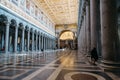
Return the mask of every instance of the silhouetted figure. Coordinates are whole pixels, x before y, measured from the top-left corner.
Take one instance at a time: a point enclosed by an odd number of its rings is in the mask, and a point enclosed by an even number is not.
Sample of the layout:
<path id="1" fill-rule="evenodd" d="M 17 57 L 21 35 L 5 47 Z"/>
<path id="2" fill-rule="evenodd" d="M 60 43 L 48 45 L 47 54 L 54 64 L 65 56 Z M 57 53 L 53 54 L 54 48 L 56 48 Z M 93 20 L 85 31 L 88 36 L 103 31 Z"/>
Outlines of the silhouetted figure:
<path id="1" fill-rule="evenodd" d="M 98 56 L 96 48 L 93 48 L 91 52 L 91 63 L 96 64 L 94 63 L 98 60 Z"/>

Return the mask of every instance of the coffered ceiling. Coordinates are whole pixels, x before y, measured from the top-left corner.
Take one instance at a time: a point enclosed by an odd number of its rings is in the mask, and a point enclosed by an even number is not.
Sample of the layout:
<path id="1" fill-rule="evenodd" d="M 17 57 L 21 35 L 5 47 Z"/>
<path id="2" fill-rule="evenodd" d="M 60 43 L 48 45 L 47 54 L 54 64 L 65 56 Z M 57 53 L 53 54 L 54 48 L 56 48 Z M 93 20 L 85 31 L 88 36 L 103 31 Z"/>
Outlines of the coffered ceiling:
<path id="1" fill-rule="evenodd" d="M 38 3 L 36 4 L 39 4 L 44 11 L 45 12 L 46 12 L 55 23 L 55 24 L 59 25 L 60 24 L 72 24 L 77 23 L 78 13 L 78 0 L 34 0 Z"/>

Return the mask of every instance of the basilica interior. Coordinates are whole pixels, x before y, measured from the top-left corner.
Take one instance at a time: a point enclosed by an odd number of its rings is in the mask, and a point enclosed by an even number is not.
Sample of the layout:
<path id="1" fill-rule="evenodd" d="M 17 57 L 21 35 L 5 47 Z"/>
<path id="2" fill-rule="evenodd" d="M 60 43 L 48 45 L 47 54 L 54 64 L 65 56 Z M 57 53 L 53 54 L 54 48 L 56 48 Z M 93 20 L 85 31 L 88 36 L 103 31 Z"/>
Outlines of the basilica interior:
<path id="1" fill-rule="evenodd" d="M 0 0 L 0 80 L 120 80 L 120 0 Z M 93 59 L 92 55 L 93 49 L 97 49 L 95 50 L 93 55 L 97 54 L 97 59 Z"/>

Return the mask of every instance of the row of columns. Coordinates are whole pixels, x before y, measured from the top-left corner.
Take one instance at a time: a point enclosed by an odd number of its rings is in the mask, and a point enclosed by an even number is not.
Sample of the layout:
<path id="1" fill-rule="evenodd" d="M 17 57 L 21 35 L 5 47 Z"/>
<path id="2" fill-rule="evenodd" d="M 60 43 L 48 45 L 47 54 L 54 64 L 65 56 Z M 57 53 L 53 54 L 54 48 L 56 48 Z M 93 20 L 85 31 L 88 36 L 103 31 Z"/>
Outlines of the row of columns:
<path id="1" fill-rule="evenodd" d="M 36 32 L 36 36 L 33 34 L 35 34 L 33 31 L 32 34 L 32 51 L 34 51 L 34 47 L 36 52 L 38 49 L 40 52 L 42 48 L 43 50 L 50 49 L 54 49 L 55 45 L 55 41 L 52 37 L 52 39 L 44 35 L 38 34 Z M 6 33 L 5 38 L 5 52 L 8 53 L 9 39 L 10 28 L 10 24 L 8 23 L 6 23 L 6 28 L 5 35 Z M 15 26 L 15 37 L 14 41 L 15 39 L 14 46 L 14 52 L 17 52 L 18 40 L 18 35 L 19 31 L 18 33 L 19 27 Z M 21 45 L 22 43 L 21 49 L 22 47 L 21 51 L 24 51 L 25 43 L 25 30 L 26 29 L 22 28 L 22 35 L 21 33 L 22 36 L 22 40 L 21 38 L 22 42 Z M 28 30 L 27 33 L 27 48 L 28 50 L 26 51 L 29 51 L 30 43 L 30 38 L 31 34 L 30 36 L 30 30 Z M 36 41 L 34 41 L 35 37 L 36 37 Z M 39 43 L 38 45 L 38 41 L 39 39 Z M 39 49 L 38 48 L 39 45 Z"/>
<path id="2" fill-rule="evenodd" d="M 101 61 L 102 63 L 106 65 L 106 64 L 110 64 L 115 63 L 118 65 L 119 65 L 120 58 L 118 57 L 120 57 L 120 53 L 119 49 L 120 47 L 118 34 L 117 21 L 116 3 L 116 0 L 85 0 L 86 2 L 84 9 L 84 11 L 82 19 L 82 23 L 80 33 L 78 40 L 78 45 L 79 49 L 83 48 L 82 50 L 85 52 L 90 52 L 94 47 L 99 48 L 101 48 L 101 53 L 100 53 L 102 58 Z M 99 33 L 100 31 L 100 35 L 98 35 Z M 100 6 L 99 6 L 98 4 L 100 4 Z M 97 27 L 101 26 L 100 27 L 100 28 Z M 100 7 L 100 9 L 98 8 Z M 100 40 L 98 40 L 99 38 Z M 102 41 L 100 42 L 98 41 Z M 98 44 L 100 43 L 100 45 Z M 101 47 L 98 47 L 99 46 Z"/>

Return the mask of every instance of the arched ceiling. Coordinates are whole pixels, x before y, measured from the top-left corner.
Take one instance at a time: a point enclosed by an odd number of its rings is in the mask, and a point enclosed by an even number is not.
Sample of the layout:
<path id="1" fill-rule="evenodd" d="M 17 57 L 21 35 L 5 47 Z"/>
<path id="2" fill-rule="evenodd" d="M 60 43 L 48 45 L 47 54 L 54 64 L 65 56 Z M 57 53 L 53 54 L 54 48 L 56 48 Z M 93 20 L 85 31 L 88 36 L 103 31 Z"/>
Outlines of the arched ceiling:
<path id="1" fill-rule="evenodd" d="M 61 33 L 60 38 L 60 40 L 73 40 L 74 38 L 74 33 L 70 31 L 63 31 L 65 32 Z"/>
<path id="2" fill-rule="evenodd" d="M 34 1 L 38 3 L 36 4 L 39 4 L 42 8 L 52 19 L 55 23 L 56 24 L 73 24 L 77 23 L 78 19 L 77 20 L 78 16 L 78 1 L 80 0 L 36 0 Z"/>

